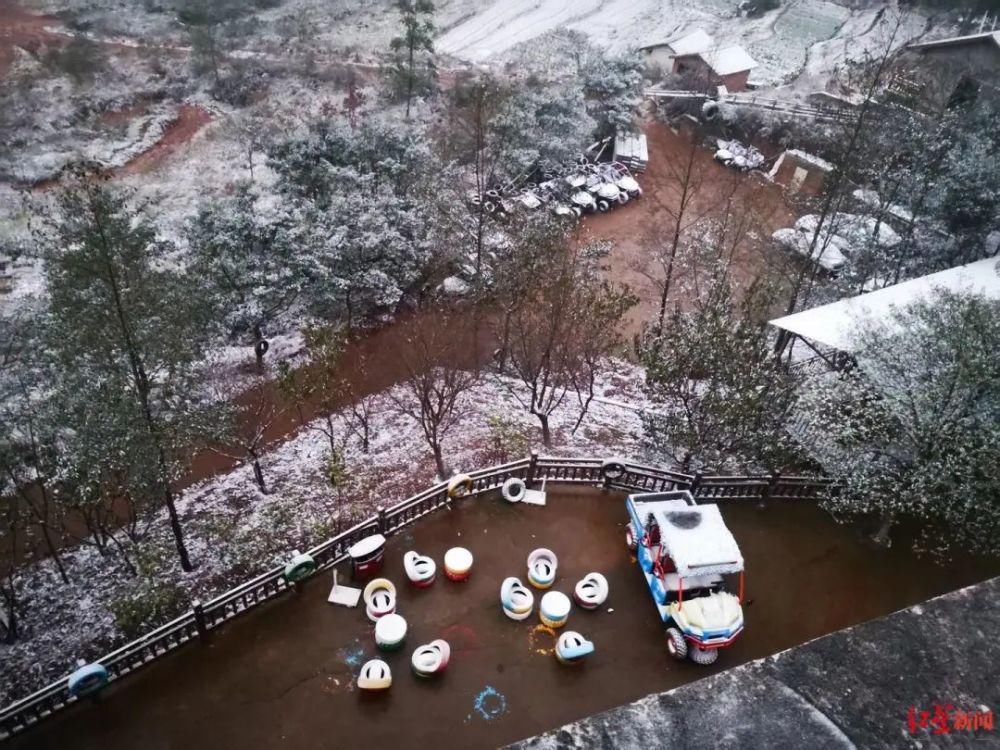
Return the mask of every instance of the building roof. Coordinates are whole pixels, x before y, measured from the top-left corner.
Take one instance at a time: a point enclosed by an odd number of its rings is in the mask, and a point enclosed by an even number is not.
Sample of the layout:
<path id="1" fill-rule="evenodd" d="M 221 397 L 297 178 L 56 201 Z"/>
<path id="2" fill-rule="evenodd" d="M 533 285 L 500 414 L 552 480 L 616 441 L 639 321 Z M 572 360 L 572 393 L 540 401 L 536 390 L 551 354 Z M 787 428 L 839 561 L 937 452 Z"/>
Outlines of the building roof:
<path id="1" fill-rule="evenodd" d="M 742 46 L 734 45 L 723 48 L 704 51 L 698 54 L 712 69 L 718 75 L 722 76 L 754 69 L 759 65 L 747 52 Z"/>
<path id="2" fill-rule="evenodd" d="M 893 310 L 904 308 L 913 303 L 929 297 L 937 290 L 974 293 L 993 299 L 1000 299 L 1000 274 L 997 269 L 998 259 L 994 257 L 921 277 L 871 292 L 772 320 L 769 324 L 813 341 L 843 351 L 852 351 L 856 345 L 855 339 L 858 325 L 867 319 L 889 321 Z"/>
<path id="3" fill-rule="evenodd" d="M 695 54 L 707 50 L 715 45 L 714 39 L 702 29 L 697 29 L 692 32 L 672 39 L 666 42 L 662 42 L 649 45 L 639 48 L 645 50 L 663 47 L 669 47 L 674 55 L 680 55 Z"/>
<path id="4" fill-rule="evenodd" d="M 908 45 L 909 49 L 925 50 L 955 46 L 961 46 L 971 44 L 977 44 L 983 42 L 991 42 L 1000 48 L 1000 31 L 987 32 L 916 43 Z"/>
<path id="5" fill-rule="evenodd" d="M 685 577 L 715 573 L 722 574 L 738 572 L 743 569 L 744 562 L 737 543 L 725 523 L 716 504 L 702 504 L 692 505 L 683 499 L 656 500 L 651 498 L 662 497 L 664 493 L 652 493 L 645 496 L 651 500 L 644 501 L 642 493 L 631 497 L 637 514 L 642 518 L 652 514 L 659 528 L 661 541 L 667 553 L 676 566 L 678 575 Z"/>

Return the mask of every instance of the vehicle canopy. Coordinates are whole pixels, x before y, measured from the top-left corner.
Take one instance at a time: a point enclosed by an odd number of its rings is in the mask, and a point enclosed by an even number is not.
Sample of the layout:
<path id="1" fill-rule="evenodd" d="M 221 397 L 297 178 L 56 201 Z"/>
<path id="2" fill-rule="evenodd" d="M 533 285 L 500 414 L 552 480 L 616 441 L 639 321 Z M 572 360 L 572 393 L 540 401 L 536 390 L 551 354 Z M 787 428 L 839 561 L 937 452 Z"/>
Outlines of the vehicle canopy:
<path id="1" fill-rule="evenodd" d="M 696 504 L 688 491 L 633 495 L 628 498 L 629 509 L 638 530 L 648 531 L 652 520 L 659 529 L 659 543 L 675 565 L 678 574 L 682 577 L 737 573 L 744 569 L 744 560 L 735 539 L 725 524 L 718 506 L 714 504 Z"/>

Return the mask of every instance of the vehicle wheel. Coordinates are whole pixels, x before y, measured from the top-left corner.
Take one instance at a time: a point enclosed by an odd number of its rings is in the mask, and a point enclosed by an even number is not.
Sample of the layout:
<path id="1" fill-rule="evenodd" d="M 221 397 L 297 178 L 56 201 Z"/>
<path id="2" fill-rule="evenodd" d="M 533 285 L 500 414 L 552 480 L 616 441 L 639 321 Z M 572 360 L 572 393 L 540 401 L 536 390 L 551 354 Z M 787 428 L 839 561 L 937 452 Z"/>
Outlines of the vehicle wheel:
<path id="1" fill-rule="evenodd" d="M 633 525 L 630 521 L 626 526 L 626 540 L 627 548 L 634 553 L 637 549 L 637 542 Z"/>
<path id="2" fill-rule="evenodd" d="M 619 194 L 617 201 L 619 205 L 623 205 L 627 203 L 629 199 L 629 195 L 624 191 Z"/>
<path id="3" fill-rule="evenodd" d="M 700 665 L 712 665 L 718 658 L 718 649 L 704 649 L 694 646 L 689 649 L 688 654 L 692 661 Z"/>
<path id="4" fill-rule="evenodd" d="M 574 214 L 576 218 L 580 218 L 582 214 L 582 210 L 578 207 L 575 206 L 571 209 Z"/>
<path id="5" fill-rule="evenodd" d="M 638 187 L 636 193 L 636 197 L 642 197 L 643 193 L 643 191 L 641 187 Z"/>
<path id="6" fill-rule="evenodd" d="M 597 205 L 600 212 L 606 212 L 610 209 L 610 205 L 607 201 L 602 199 Z"/>
<path id="7" fill-rule="evenodd" d="M 680 661 L 685 659 L 688 654 L 688 645 L 680 631 L 676 628 L 671 627 L 666 630 L 667 640 L 667 650 L 673 658 Z"/>

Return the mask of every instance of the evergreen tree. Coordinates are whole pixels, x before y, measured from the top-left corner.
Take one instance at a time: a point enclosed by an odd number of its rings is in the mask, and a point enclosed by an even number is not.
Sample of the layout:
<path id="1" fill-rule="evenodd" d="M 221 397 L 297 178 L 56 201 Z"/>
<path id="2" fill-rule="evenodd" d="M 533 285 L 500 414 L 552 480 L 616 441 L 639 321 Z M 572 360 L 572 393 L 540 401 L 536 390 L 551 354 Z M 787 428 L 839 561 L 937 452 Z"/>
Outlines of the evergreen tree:
<path id="1" fill-rule="evenodd" d="M 205 323 L 201 298 L 190 279 L 178 272 L 166 261 L 173 247 L 157 240 L 153 229 L 133 203 L 131 195 L 84 178 L 61 194 L 51 231 L 42 237 L 46 254 L 46 281 L 52 305 L 46 343 L 56 358 L 62 381 L 57 387 L 81 414 L 87 399 L 97 399 L 90 407 L 116 424 L 117 441 L 103 447 L 104 455 L 128 466 L 126 488 L 137 496 L 153 498 L 166 508 L 182 569 L 192 570 L 172 487 L 193 444 L 189 427 L 198 413 L 194 367 L 201 355 Z"/>
<path id="2" fill-rule="evenodd" d="M 721 273 L 712 277 L 704 294 L 689 311 L 675 310 L 658 334 L 646 341 L 641 356 L 647 371 L 646 390 L 654 406 L 643 418 L 653 447 L 658 453 L 670 455 L 685 470 L 695 467 L 721 471 L 781 468 L 791 445 L 783 427 L 793 402 L 793 384 L 770 351 L 765 329 L 769 296 L 764 289 L 751 288 L 740 303 L 734 300 L 730 283 Z"/>
<path id="3" fill-rule="evenodd" d="M 397 0 L 396 4 L 401 16 L 403 33 L 391 40 L 390 47 L 394 55 L 394 62 L 389 74 L 389 82 L 394 99 L 406 101 L 406 119 L 410 117 L 411 104 L 414 97 L 429 94 L 433 89 L 436 77 L 433 53 L 433 39 L 435 31 L 432 19 L 434 8 L 432 0 Z"/>
<path id="4" fill-rule="evenodd" d="M 943 292 L 893 313 L 884 320 L 863 321 L 856 334 L 855 358 L 859 365 L 831 382 L 827 377 L 808 384 L 802 398 L 803 422 L 809 434 L 822 435 L 830 445 L 821 447 L 824 466 L 838 480 L 838 490 L 828 501 L 836 512 L 879 515 L 883 521 L 879 536 L 886 538 L 892 523 L 906 517 L 925 519 L 951 539 L 979 551 L 996 552 L 1000 546 L 1000 418 L 1000 303 L 980 297 Z"/>
<path id="5" fill-rule="evenodd" d="M 259 369 L 263 369 L 263 361 L 269 345 L 265 337 L 267 328 L 302 299 L 307 290 L 312 264 L 308 216 L 291 201 L 277 201 L 262 209 L 262 201 L 251 185 L 242 182 L 233 198 L 214 203 L 202 209 L 188 227 L 188 238 L 192 253 L 191 273 L 205 280 L 230 335 L 249 334 Z"/>

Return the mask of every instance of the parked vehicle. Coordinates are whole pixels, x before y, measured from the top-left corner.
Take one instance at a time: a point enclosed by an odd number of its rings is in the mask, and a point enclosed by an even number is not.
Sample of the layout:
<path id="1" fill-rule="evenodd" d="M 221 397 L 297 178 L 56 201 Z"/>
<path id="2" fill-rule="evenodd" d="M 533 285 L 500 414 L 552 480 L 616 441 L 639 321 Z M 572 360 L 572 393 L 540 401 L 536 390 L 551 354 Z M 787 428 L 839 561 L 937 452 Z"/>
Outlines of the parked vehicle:
<path id="1" fill-rule="evenodd" d="M 605 167 L 606 172 L 615 183 L 619 189 L 623 191 L 628 195 L 631 200 L 642 196 L 642 188 L 633 176 L 627 166 L 619 162 L 614 162 Z"/>
<path id="2" fill-rule="evenodd" d="M 689 491 L 679 491 L 630 495 L 625 502 L 631 520 L 627 527 L 627 544 L 635 551 L 659 615 L 666 626 L 668 652 L 678 660 L 688 659 L 706 665 L 716 661 L 719 649 L 730 646 L 743 630 L 744 562 L 736 541 L 726 526 L 717 505 L 696 503 Z M 738 596 L 726 591 L 725 576 L 738 576 Z"/>

